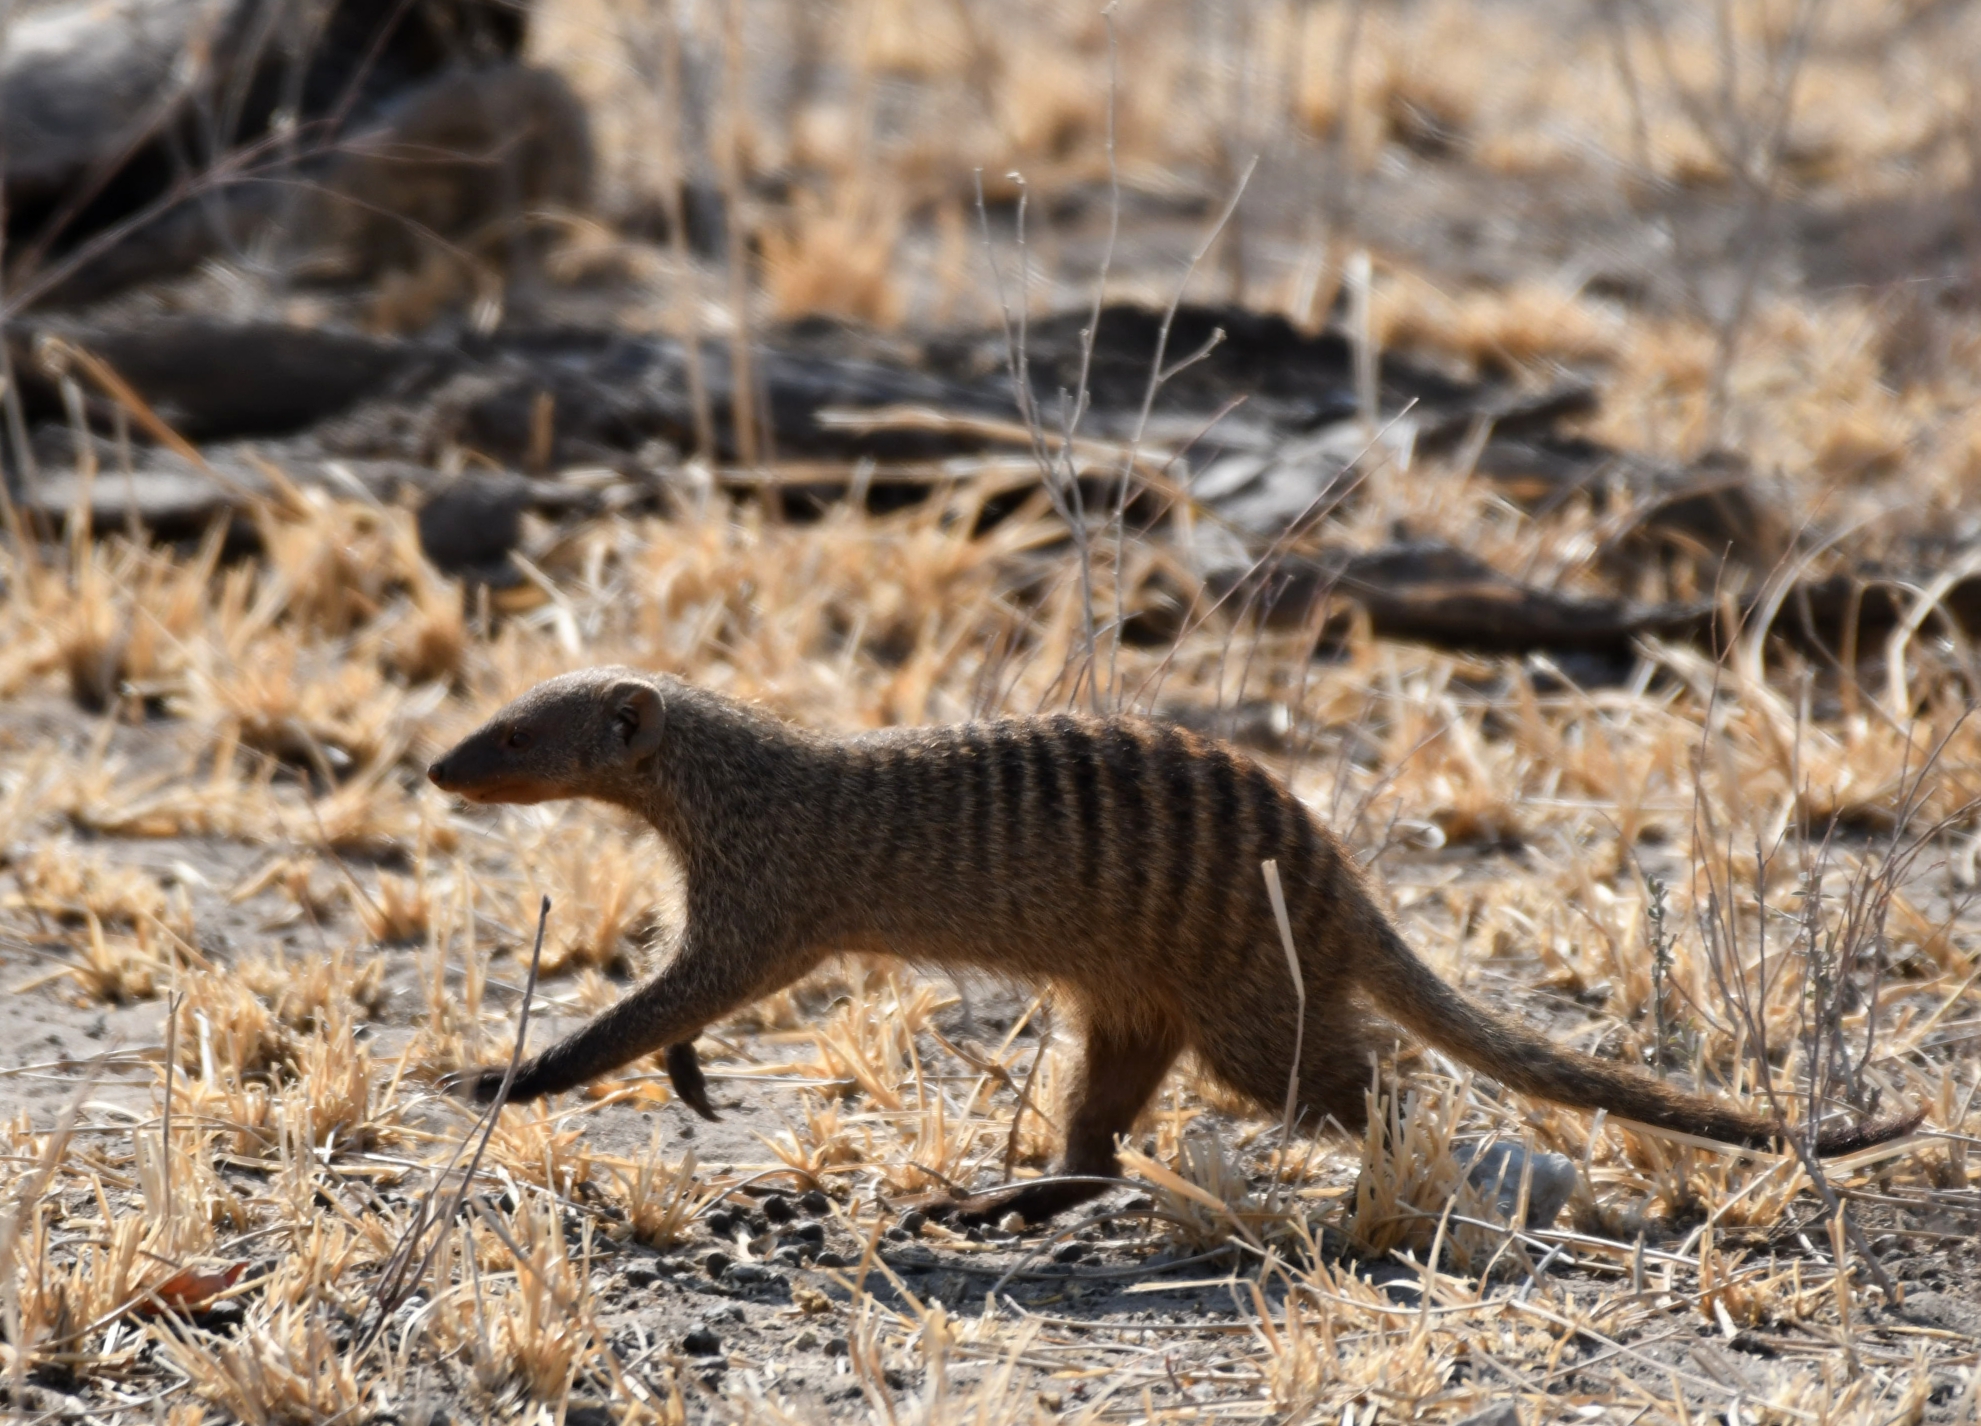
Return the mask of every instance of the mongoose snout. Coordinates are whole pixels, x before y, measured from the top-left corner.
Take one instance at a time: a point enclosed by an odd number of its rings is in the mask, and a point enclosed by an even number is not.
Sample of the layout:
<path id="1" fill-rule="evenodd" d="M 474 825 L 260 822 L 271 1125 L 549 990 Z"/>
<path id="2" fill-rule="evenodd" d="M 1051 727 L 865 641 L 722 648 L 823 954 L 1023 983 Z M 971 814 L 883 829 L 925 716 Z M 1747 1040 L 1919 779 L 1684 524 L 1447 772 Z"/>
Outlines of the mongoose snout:
<path id="1" fill-rule="evenodd" d="M 1061 1176 L 977 1195 L 961 1205 L 978 1217 L 1014 1212 L 1035 1223 L 1100 1192 L 1118 1168 L 1116 1147 L 1185 1049 L 1217 1080 L 1276 1115 L 1293 1079 L 1303 1122 L 1361 1131 L 1370 1054 L 1390 1037 L 1378 1013 L 1525 1095 L 1756 1148 L 1788 1132 L 1772 1118 L 1668 1085 L 1630 1066 L 1572 1051 L 1452 990 L 1411 950 L 1379 905 L 1350 852 L 1276 777 L 1232 747 L 1156 721 L 1060 715 L 825 737 L 674 678 L 620 668 L 566 674 L 534 687 L 430 768 L 436 786 L 485 804 L 586 796 L 637 812 L 677 852 L 686 876 L 686 915 L 679 954 L 648 984 L 518 1068 L 512 1099 L 562 1092 L 659 1049 L 683 1102 L 712 1117 L 691 1043 L 706 1025 L 799 979 L 832 953 L 862 949 L 952 969 L 975 968 L 1052 984 L 1083 1030 L 1084 1054 L 1068 1104 Z M 1907 1134 L 1922 1111 L 1823 1131 L 1817 1153 L 1846 1153 Z M 1260 866 L 1278 865 L 1304 991 L 1304 1021 Z M 492 1096 L 501 1074 L 489 1071 L 476 1092 Z"/>

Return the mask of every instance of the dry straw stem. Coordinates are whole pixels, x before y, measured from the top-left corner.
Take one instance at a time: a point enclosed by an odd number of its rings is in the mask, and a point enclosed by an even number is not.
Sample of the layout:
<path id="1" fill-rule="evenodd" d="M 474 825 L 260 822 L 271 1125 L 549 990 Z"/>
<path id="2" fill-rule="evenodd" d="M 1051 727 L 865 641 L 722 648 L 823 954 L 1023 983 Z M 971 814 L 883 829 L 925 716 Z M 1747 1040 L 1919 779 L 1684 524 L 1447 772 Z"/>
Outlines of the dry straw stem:
<path id="1" fill-rule="evenodd" d="M 551 902 L 547 895 L 540 900 L 535 940 L 520 1003 L 517 1036 L 496 1093 L 422 1201 L 421 1207 L 389 1258 L 376 1299 L 376 1314 L 358 1346 L 361 1352 L 377 1341 L 411 1288 L 425 1278 L 439 1247 L 428 1247 L 414 1268 L 413 1262 L 428 1234 L 439 1228 L 442 1236 L 458 1216 L 475 1180 L 498 1119 L 506 1102 L 522 1057 Z M 431 1214 L 432 1202 L 470 1139 L 475 1139 L 475 1150 L 444 1212 Z"/>

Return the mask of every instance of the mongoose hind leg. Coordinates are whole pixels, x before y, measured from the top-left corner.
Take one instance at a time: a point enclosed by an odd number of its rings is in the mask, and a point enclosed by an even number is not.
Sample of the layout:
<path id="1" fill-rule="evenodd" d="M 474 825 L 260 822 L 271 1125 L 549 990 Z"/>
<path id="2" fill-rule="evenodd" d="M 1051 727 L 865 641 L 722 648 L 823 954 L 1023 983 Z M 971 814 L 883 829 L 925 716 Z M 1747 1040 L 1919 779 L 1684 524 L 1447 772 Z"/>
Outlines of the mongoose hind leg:
<path id="1" fill-rule="evenodd" d="M 1182 1049 L 1181 1038 L 1168 1030 L 1127 1029 L 1097 1019 L 1088 1030 L 1078 1085 L 1072 1098 L 1063 1159 L 1053 1182 L 1000 1187 L 949 1204 L 967 1222 L 993 1222 L 1015 1212 L 1029 1224 L 1043 1223 L 1066 1209 L 1105 1193 L 1118 1176 L 1117 1138 L 1129 1132 Z"/>

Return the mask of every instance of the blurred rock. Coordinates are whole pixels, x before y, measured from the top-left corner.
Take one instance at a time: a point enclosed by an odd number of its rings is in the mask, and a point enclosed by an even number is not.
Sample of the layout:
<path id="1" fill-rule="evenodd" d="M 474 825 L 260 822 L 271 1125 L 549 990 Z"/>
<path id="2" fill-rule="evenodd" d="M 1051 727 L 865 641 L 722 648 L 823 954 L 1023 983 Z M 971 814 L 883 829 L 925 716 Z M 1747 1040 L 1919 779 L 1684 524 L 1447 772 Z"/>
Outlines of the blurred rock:
<path id="1" fill-rule="evenodd" d="M 501 587 L 515 583 L 521 576 L 508 557 L 522 539 L 522 515 L 531 504 L 530 483 L 520 477 L 488 473 L 459 477 L 437 490 L 418 511 L 417 526 L 423 553 L 442 572 Z"/>
<path id="2" fill-rule="evenodd" d="M 364 123 L 407 89 L 456 65 L 492 64 L 520 53 L 528 8 L 505 0 L 332 0 L 317 13 L 283 0 L 62 0 L 27 6 L 0 35 L 0 151 L 8 156 L 4 180 L 9 293 L 77 301 L 195 263 L 207 253 L 238 247 L 253 228 L 283 207 L 295 184 L 268 149 L 239 171 L 222 166 L 239 149 L 267 140 L 282 115 L 301 165 L 336 141 L 336 122 Z M 85 242 L 113 234 L 85 254 Z"/>
<path id="3" fill-rule="evenodd" d="M 1501 1217 L 1510 1219 L 1518 1207 L 1523 1175 L 1528 1177 L 1528 1207 L 1522 1226 L 1533 1229 L 1550 1227 L 1565 1206 L 1578 1181 L 1576 1165 L 1564 1155 L 1550 1152 L 1531 1153 L 1519 1144 L 1498 1140 L 1481 1149 L 1475 1141 L 1453 1145 L 1453 1157 L 1461 1164 L 1471 1164 L 1467 1179 L 1477 1188 L 1496 1191 L 1496 1203 Z"/>
<path id="4" fill-rule="evenodd" d="M 373 280 L 392 274 L 373 300 L 373 325 L 386 330 L 421 329 L 444 305 L 502 293 L 502 277 L 531 276 L 559 222 L 589 207 L 594 168 L 590 129 L 583 106 L 562 78 L 548 69 L 513 64 L 449 71 L 391 100 L 375 125 L 341 144 L 301 213 L 296 240 L 315 252 L 306 274 L 320 279 Z"/>

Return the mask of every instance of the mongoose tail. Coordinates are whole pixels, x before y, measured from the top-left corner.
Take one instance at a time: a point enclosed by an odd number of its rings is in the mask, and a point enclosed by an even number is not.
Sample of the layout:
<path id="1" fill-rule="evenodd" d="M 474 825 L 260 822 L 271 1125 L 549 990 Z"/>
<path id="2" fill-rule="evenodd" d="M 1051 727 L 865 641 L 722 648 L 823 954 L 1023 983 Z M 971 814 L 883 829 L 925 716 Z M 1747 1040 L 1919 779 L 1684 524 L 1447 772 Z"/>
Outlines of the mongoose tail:
<path id="1" fill-rule="evenodd" d="M 1532 1029 L 1490 1013 L 1448 985 L 1414 953 L 1395 930 L 1385 923 L 1374 940 L 1371 973 L 1361 983 L 1388 1015 L 1429 1042 L 1523 1094 L 1580 1109 L 1603 1109 L 1622 1118 L 1745 1147 L 1768 1148 L 1780 1145 L 1786 1132 L 1781 1124 L 1708 1097 L 1676 1089 L 1621 1063 L 1563 1049 Z M 1912 1132 L 1925 1117 L 1923 1108 L 1822 1132 L 1815 1143 L 1818 1156 L 1831 1157 L 1882 1144 Z"/>

